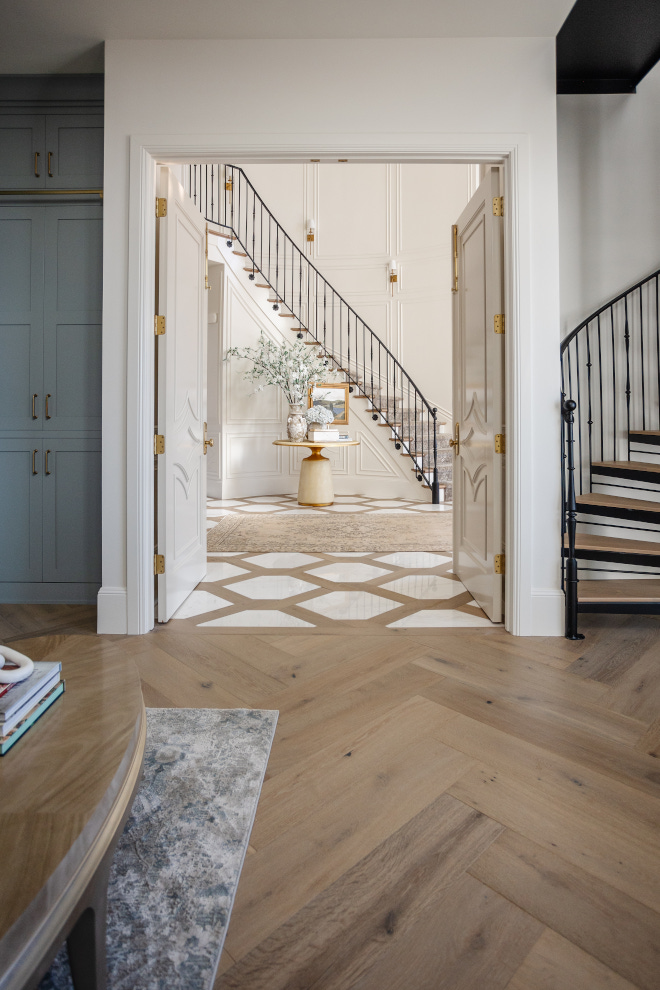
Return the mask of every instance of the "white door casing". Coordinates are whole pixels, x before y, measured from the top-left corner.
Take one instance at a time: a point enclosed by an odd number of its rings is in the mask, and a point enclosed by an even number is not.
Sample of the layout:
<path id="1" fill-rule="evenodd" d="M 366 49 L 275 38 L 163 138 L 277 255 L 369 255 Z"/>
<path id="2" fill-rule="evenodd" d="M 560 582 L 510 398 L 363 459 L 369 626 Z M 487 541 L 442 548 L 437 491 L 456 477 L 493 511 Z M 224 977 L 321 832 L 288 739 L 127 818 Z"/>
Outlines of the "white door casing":
<path id="1" fill-rule="evenodd" d="M 158 315 L 165 317 L 166 332 L 158 337 L 158 356 L 157 433 L 165 437 L 165 452 L 157 457 L 157 553 L 164 556 L 165 571 L 158 576 L 157 621 L 166 622 L 206 574 L 206 476 L 204 424 L 206 413 L 206 369 L 207 303 L 205 285 L 206 224 L 199 212 L 169 169 L 161 167 L 159 178 L 159 196 L 167 200 L 167 214 L 159 220 L 158 275 Z"/>
<path id="2" fill-rule="evenodd" d="M 457 221 L 456 244 L 458 263 L 458 286 L 454 298 L 453 333 L 453 401 L 455 436 L 461 443 L 454 450 L 454 571 L 492 621 L 503 621 L 503 576 L 496 571 L 496 556 L 504 552 L 504 453 L 496 452 L 496 435 L 504 436 L 504 335 L 495 331 L 495 316 L 503 313 L 503 219 L 494 215 L 493 199 L 500 196 L 500 170 L 492 167 Z"/>

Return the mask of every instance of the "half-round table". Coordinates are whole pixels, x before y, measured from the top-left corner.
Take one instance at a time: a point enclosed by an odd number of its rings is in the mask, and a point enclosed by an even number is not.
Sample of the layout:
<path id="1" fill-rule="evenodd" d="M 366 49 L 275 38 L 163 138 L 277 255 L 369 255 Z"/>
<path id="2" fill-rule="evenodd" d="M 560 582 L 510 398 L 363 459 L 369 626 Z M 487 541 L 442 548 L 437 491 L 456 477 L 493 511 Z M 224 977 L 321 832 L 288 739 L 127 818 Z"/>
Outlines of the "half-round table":
<path id="1" fill-rule="evenodd" d="M 130 809 L 140 779 L 146 735 L 146 718 L 138 672 L 132 660 L 113 648 L 103 654 L 91 638 L 89 652 L 77 645 L 82 655 L 62 659 L 62 676 L 66 683 L 65 693 L 0 760 L 0 990 L 34 990 L 65 938 L 76 990 L 102 990 L 105 986 L 105 928 L 107 879 L 114 848 Z M 21 650 L 38 659 L 60 659 L 54 653 L 44 655 L 42 640 L 21 642 Z"/>
<path id="2" fill-rule="evenodd" d="M 300 474 L 298 492 L 298 504 L 305 506 L 321 506 L 332 505 L 334 500 L 334 493 L 330 461 L 319 452 L 326 447 L 335 447 L 356 446 L 361 441 L 351 440 L 329 441 L 325 443 L 314 441 L 301 441 L 280 440 L 274 441 L 274 445 L 309 448 L 312 454 L 302 460 Z"/>

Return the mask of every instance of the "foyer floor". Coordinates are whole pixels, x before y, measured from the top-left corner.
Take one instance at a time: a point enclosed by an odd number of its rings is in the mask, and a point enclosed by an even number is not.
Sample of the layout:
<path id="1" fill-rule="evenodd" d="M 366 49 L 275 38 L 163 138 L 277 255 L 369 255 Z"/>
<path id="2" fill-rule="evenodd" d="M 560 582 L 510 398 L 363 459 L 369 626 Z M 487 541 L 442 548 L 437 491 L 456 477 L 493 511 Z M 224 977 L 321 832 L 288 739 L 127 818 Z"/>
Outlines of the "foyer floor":
<path id="1" fill-rule="evenodd" d="M 96 636 L 94 609 L 80 606 L 0 606 L 0 639 L 39 660 L 81 654 L 98 667 L 118 650 L 131 656 L 139 668 L 147 707 L 276 708 L 279 723 L 214 990 L 659 990 L 660 943 L 660 619 L 648 616 L 582 616 L 583 642 L 557 638 L 512 638 L 499 626 L 392 629 L 387 613 L 372 620 L 331 619 L 278 601 L 242 598 L 230 607 L 238 612 L 264 607 L 307 618 L 314 627 L 202 627 L 198 617 L 171 621 L 143 637 Z M 307 570 L 357 561 L 392 571 L 370 586 L 389 600 L 380 583 L 395 580 L 399 565 L 366 558 L 334 558 L 291 569 L 318 585 L 317 597 L 335 585 Z M 248 573 L 221 578 L 209 586 L 229 598 L 228 585 L 279 572 L 237 556 L 212 561 L 241 567 Z M 446 563 L 412 571 L 447 579 Z"/>
<path id="2" fill-rule="evenodd" d="M 453 572 L 451 556 L 437 552 L 347 553 L 298 553 L 293 545 L 289 553 L 209 553 L 207 578 L 179 609 L 172 621 L 207 632 L 231 629 L 282 628 L 325 631 L 339 623 L 350 627 L 358 624 L 376 632 L 384 629 L 440 628 L 448 626 L 483 627 L 492 625 Z M 338 496 L 333 506 L 314 509 L 298 507 L 295 495 L 208 501 L 208 527 L 214 527 L 221 517 L 248 515 L 296 516 L 317 513 L 327 516 L 329 528 L 336 524 L 338 514 L 378 515 L 393 525 L 403 516 L 451 511 L 451 506 L 394 499 L 374 499 L 361 496 Z"/>

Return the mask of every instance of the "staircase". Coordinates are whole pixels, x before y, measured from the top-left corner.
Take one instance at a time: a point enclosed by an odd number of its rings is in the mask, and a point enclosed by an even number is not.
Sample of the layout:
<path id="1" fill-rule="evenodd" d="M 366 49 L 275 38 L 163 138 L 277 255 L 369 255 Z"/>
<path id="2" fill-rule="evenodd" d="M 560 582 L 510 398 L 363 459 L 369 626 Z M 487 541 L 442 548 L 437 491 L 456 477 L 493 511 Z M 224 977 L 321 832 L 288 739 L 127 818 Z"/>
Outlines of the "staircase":
<path id="1" fill-rule="evenodd" d="M 566 638 L 578 639 L 578 613 L 586 612 L 635 613 L 660 614 L 660 390 L 660 340 L 659 271 L 655 272 L 600 308 L 577 327 L 562 343 L 562 470 L 563 514 L 562 539 L 563 583 L 566 599 Z"/>
<path id="2" fill-rule="evenodd" d="M 207 221 L 208 232 L 224 239 L 233 253 L 244 260 L 243 268 L 256 290 L 267 292 L 267 300 L 282 327 L 319 350 L 349 385 L 349 391 L 366 403 L 365 410 L 379 426 L 389 431 L 393 452 L 411 459 L 411 469 L 422 487 L 431 490 L 432 503 L 451 499 L 452 453 L 443 423 L 438 421 L 437 408 L 432 407 L 389 349 L 324 277 L 280 225 L 262 200 L 241 168 L 225 164 L 187 165 L 186 183 L 187 191 Z"/>

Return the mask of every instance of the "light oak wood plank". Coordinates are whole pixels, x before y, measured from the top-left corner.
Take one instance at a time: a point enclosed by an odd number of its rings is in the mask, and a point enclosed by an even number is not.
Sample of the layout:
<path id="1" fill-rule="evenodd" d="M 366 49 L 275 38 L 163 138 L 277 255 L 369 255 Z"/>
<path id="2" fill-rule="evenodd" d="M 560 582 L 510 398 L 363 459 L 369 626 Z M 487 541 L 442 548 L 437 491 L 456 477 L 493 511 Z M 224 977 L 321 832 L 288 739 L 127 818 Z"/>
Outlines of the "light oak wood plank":
<path id="1" fill-rule="evenodd" d="M 453 796 L 540 845 L 654 910 L 660 911 L 660 801 L 655 808 L 656 818 L 654 824 L 641 825 L 630 815 L 622 828 L 614 826 L 607 816 L 607 807 L 590 800 L 578 777 L 573 788 L 544 779 L 540 771 L 536 779 L 516 779 L 498 770 L 480 767 L 472 770 L 458 780 L 447 792 Z"/>
<path id="2" fill-rule="evenodd" d="M 635 986 L 575 945 L 547 928 L 507 986 L 506 990 L 631 990 L 636 990 Z"/>
<path id="3" fill-rule="evenodd" d="M 545 850 L 533 842 L 508 830 L 495 841 L 469 869 L 469 873 L 510 900 L 616 972 L 643 990 L 657 990 L 660 970 L 660 915 L 631 898 Z"/>
<path id="4" fill-rule="evenodd" d="M 354 786 L 383 762 L 428 737 L 436 725 L 455 715 L 422 698 L 412 698 L 351 733 L 328 734 L 328 745 L 298 762 L 290 769 L 268 778 L 262 789 L 259 808 L 252 834 L 252 843 L 259 849 L 310 815 L 321 805 L 338 799 L 347 788 Z"/>
<path id="5" fill-rule="evenodd" d="M 650 578 L 646 579 L 614 580 L 580 580 L 578 587 L 578 602 L 609 603 L 645 602 L 649 604 L 655 604 L 660 603 L 660 580 Z"/>
<path id="6" fill-rule="evenodd" d="M 274 776 L 311 752 L 325 746 L 328 739 L 341 733 L 351 733 L 363 725 L 367 718 L 373 718 L 392 710 L 408 698 L 418 694 L 436 680 L 435 674 L 410 666 L 394 669 L 383 677 L 375 678 L 353 690 L 343 693 L 300 700 L 292 711 L 276 697 L 272 701 L 280 710 L 277 738 L 277 747 L 273 749 L 270 761 L 270 774 Z"/>
<path id="7" fill-rule="evenodd" d="M 519 701 L 515 702 L 491 698 L 488 694 L 445 678 L 420 692 L 424 696 L 473 719 L 518 737 L 533 745 L 537 745 L 580 765 L 604 772 L 628 785 L 654 795 L 660 794 L 660 772 L 653 759 L 632 749 L 637 739 L 631 739 L 627 745 L 619 739 L 610 739 L 605 735 L 607 720 L 603 719 L 601 732 L 594 733 L 589 717 L 589 725 L 585 728 L 563 714 Z"/>
<path id="8" fill-rule="evenodd" d="M 370 773 L 362 776 L 354 786 L 348 787 L 331 802 L 322 804 L 299 824 L 274 839 L 246 862 L 237 894 L 232 921 L 227 938 L 227 948 L 232 956 L 239 959 L 308 902 L 446 790 L 467 768 L 467 758 L 429 738 L 375 761 Z"/>
<path id="9" fill-rule="evenodd" d="M 142 682 L 171 700 L 171 704 L 176 707 L 192 708 L 196 707 L 239 708 L 250 707 L 237 695 L 215 685 L 198 674 L 192 673 L 185 665 L 154 645 L 152 639 L 148 649 L 136 655 L 135 660 Z"/>
<path id="10" fill-rule="evenodd" d="M 465 869 L 501 832 L 501 827 L 446 796 L 441 796 L 400 828 L 276 930 L 233 967 L 219 985 L 225 990 L 284 990 L 323 985 L 324 974 L 333 973 L 347 987 L 351 986 L 355 968 L 368 971 L 380 957 L 390 958 L 396 953 L 399 940 L 416 929 L 419 921 L 440 897 L 451 903 L 448 893 L 460 881 Z M 470 925 L 478 927 L 477 918 Z"/>
<path id="11" fill-rule="evenodd" d="M 607 706 L 613 710 L 645 722 L 647 726 L 655 720 L 660 712 L 660 650 L 657 646 L 639 657 L 638 661 L 622 674 L 611 688 L 606 699 Z M 660 622 L 657 630 L 660 635 Z"/>

